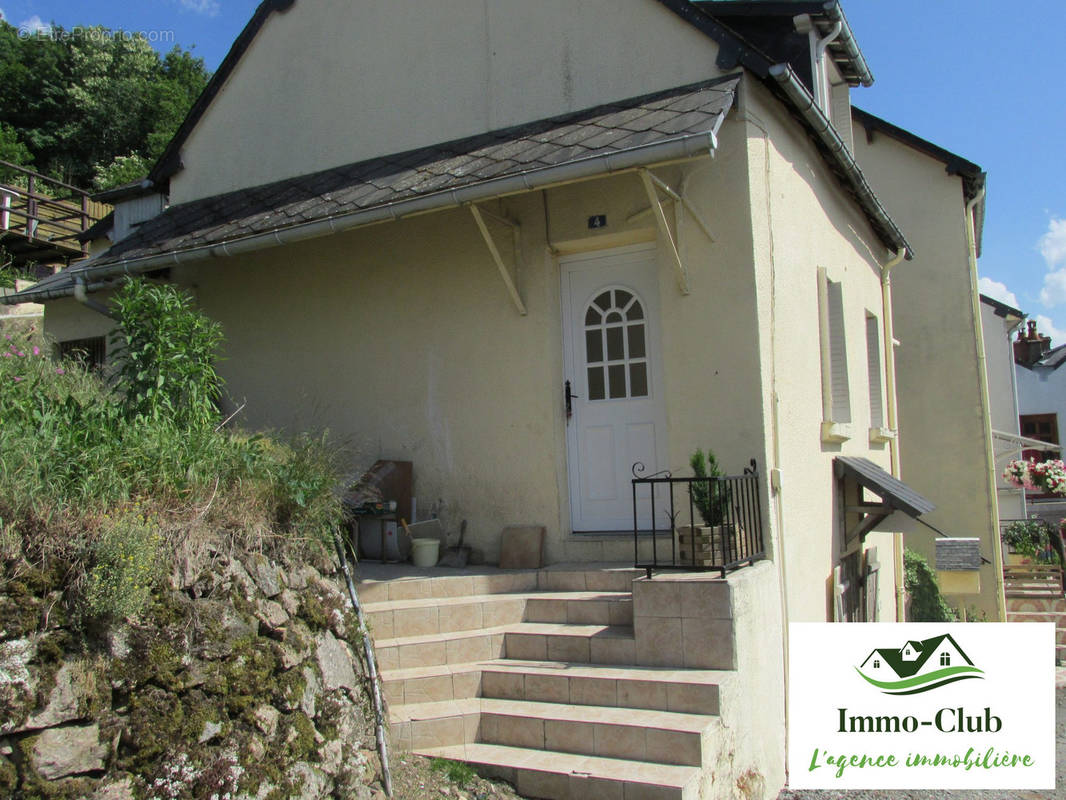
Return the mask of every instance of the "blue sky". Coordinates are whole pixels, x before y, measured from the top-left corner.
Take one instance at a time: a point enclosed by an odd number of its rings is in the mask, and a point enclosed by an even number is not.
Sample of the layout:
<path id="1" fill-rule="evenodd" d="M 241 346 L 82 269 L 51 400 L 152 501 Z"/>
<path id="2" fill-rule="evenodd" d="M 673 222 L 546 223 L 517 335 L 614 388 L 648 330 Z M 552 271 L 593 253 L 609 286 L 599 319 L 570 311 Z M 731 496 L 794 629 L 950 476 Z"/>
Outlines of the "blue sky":
<path id="1" fill-rule="evenodd" d="M 980 266 L 982 290 L 1031 314 L 1056 344 L 1066 342 L 1066 161 L 1062 153 L 1066 139 L 1066 91 L 1059 67 L 1066 19 L 1065 0 L 1028 0 L 1014 5 L 980 0 L 842 0 L 846 13 L 876 78 L 874 86 L 853 91 L 853 103 L 982 166 L 989 174 L 986 222 Z M 33 26 L 53 21 L 67 28 L 93 23 L 128 31 L 144 31 L 161 51 L 178 44 L 203 57 L 210 68 L 215 68 L 257 5 L 256 0 L 0 0 L 0 9 L 10 24 Z"/>

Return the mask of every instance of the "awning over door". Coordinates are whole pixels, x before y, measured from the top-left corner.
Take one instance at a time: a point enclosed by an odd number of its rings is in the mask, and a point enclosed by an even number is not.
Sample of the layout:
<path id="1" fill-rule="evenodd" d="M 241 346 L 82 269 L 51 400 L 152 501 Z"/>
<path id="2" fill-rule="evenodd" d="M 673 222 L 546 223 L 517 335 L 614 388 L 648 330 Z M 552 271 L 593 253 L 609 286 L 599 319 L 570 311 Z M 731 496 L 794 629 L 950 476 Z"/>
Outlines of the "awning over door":
<path id="1" fill-rule="evenodd" d="M 935 509 L 935 505 L 910 487 L 867 459 L 860 457 L 837 456 L 834 460 L 834 469 L 837 477 L 844 483 L 845 515 L 847 522 L 845 537 L 845 549 L 857 538 L 861 539 L 894 512 L 901 511 L 912 517 L 916 518 Z M 862 488 L 881 499 L 879 503 L 869 502 L 863 498 Z"/>

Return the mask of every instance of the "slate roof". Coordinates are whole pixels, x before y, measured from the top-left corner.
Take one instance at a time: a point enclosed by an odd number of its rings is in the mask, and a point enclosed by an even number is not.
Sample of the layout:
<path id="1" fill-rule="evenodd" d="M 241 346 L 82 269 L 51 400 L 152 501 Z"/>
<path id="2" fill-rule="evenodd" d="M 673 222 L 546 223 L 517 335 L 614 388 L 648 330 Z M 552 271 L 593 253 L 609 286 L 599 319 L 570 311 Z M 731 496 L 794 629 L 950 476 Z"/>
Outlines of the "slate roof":
<path id="1" fill-rule="evenodd" d="M 853 477 L 858 483 L 876 494 L 892 507 L 903 511 L 914 518 L 936 509 L 934 504 L 902 482 L 869 460 L 861 457 L 838 456 L 834 459 L 837 475 L 847 475 Z"/>
<path id="2" fill-rule="evenodd" d="M 978 538 L 938 538 L 935 542 L 935 569 L 939 571 L 961 571 L 978 570 L 981 566 L 980 544 Z"/>
<path id="3" fill-rule="evenodd" d="M 91 276 L 95 269 L 124 261 L 226 243 L 257 235 L 512 176 L 520 176 L 597 157 L 712 132 L 730 108 L 741 76 L 737 74 L 476 136 L 352 164 L 173 206 L 138 226 L 137 230 L 96 258 L 60 273 L 69 283 L 79 271 Z M 60 279 L 27 291 L 60 288 Z"/>

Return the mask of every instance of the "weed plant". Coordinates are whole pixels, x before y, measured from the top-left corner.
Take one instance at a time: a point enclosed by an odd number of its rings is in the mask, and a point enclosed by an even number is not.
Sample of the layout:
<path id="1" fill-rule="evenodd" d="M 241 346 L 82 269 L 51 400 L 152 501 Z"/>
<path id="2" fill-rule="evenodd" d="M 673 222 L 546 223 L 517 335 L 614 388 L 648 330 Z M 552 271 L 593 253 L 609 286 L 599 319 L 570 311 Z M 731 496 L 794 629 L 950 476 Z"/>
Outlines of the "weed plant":
<path id="1" fill-rule="evenodd" d="M 222 384 L 212 364 L 222 340 L 217 326 L 198 313 L 177 289 L 130 281 L 117 295 L 119 355 L 108 381 L 74 361 L 57 361 L 51 347 L 37 331 L 3 334 L 0 343 L 0 556 L 8 575 L 17 563 L 61 563 L 66 588 L 89 617 L 134 617 L 166 569 L 177 546 L 195 531 L 223 537 L 243 547 L 272 550 L 278 556 L 296 555 L 325 543 L 342 518 L 335 490 L 339 482 L 338 458 L 324 435 L 299 437 L 291 441 L 221 427 L 216 404 Z"/>

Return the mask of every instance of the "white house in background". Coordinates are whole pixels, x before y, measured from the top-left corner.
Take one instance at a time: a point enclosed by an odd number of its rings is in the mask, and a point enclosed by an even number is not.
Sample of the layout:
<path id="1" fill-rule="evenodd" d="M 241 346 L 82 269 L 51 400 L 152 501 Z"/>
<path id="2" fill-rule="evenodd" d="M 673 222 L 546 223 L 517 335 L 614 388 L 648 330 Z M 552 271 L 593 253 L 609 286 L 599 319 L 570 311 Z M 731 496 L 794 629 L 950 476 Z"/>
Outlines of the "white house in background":
<path id="1" fill-rule="evenodd" d="M 1030 319 L 1024 331 L 1019 331 L 1013 349 L 1018 390 L 1019 421 L 1021 434 L 1029 440 L 1023 453 L 1024 457 L 1039 460 L 1050 458 L 1061 458 L 1062 425 L 1066 423 L 1066 351 L 1066 344 L 1053 347 L 1051 338 L 1039 333 L 1036 322 Z M 1044 516 L 1055 525 L 1066 512 L 1066 507 L 1061 498 L 1030 496 L 1029 513 Z"/>
<path id="2" fill-rule="evenodd" d="M 1014 361 L 1013 336 L 1023 324 L 1026 315 L 1018 309 L 982 294 L 980 298 L 982 328 L 985 346 L 985 368 L 989 390 L 989 408 L 994 450 L 999 514 L 1000 521 L 1026 518 L 1025 491 L 1006 482 L 1001 475 L 1010 459 L 1020 458 L 1024 447 L 1034 441 L 1022 437 L 1019 422 L 1019 394 Z"/>

